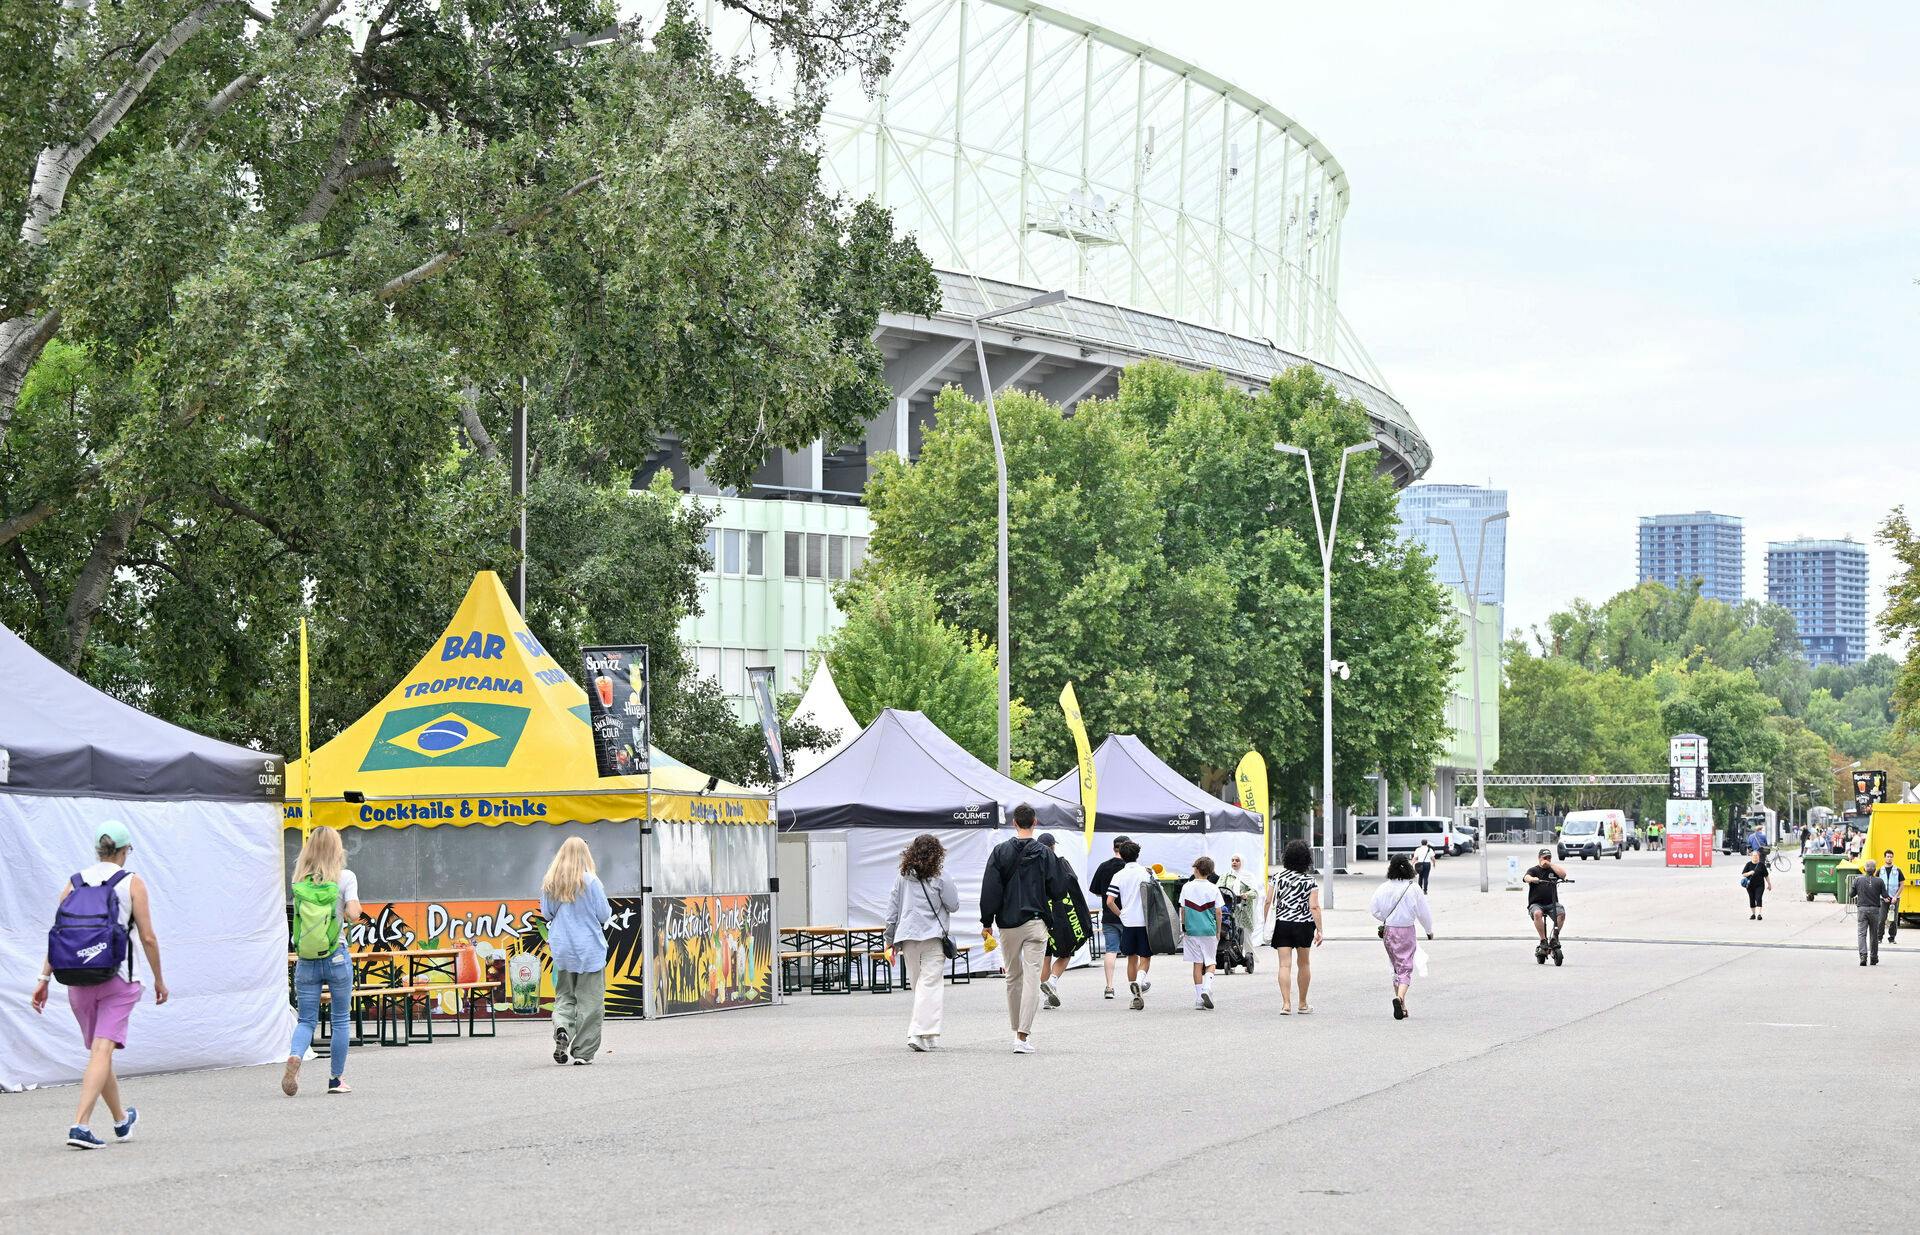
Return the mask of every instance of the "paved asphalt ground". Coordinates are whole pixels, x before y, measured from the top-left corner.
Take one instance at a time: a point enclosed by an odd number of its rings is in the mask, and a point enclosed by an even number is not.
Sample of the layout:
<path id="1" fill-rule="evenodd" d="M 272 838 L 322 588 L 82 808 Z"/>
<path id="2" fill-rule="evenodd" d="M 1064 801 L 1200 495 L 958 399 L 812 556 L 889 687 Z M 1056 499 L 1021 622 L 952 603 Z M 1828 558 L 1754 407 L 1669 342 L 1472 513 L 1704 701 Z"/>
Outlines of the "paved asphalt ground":
<path id="1" fill-rule="evenodd" d="M 1251 1229 L 1832 1231 L 1910 1229 L 1920 1100 L 1911 1047 L 1920 1001 L 1920 929 L 1886 952 L 1879 968 L 1857 967 L 1851 915 L 1828 899 L 1806 903 L 1796 874 L 1778 878 L 1765 922 L 1749 922 L 1735 866 L 1669 872 L 1655 853 L 1573 865 L 1566 967 L 1534 964 L 1519 893 L 1503 890 L 1506 851 L 1496 848 L 1494 892 L 1477 892 L 1477 857 L 1440 862 L 1433 883 L 1439 935 L 1405 1023 L 1390 1019 L 1386 961 L 1363 913 L 1378 870 L 1340 880 L 1308 1017 L 1280 1017 L 1270 951 L 1255 974 L 1217 979 L 1218 1010 L 1198 1013 L 1173 958 L 1162 958 L 1145 1012 L 1100 999 L 1098 970 L 1069 974 L 1064 1009 L 1042 1013 L 1033 1056 L 1011 1054 L 999 980 L 948 990 L 947 1051 L 925 1056 L 904 1049 L 907 995 L 799 996 L 780 1008 L 609 1027 L 608 1052 L 591 1068 L 554 1067 L 543 1027 L 506 1026 L 497 1040 L 354 1053 L 351 1097 L 322 1097 L 324 1063 L 309 1063 L 298 1099 L 281 1097 L 275 1067 L 133 1079 L 124 1089 L 144 1114 L 136 1140 L 87 1154 L 62 1147 L 72 1089 L 0 1096 L 0 1230 L 256 1230 L 269 1227 L 527 1231 L 656 1227 L 796 1231 L 1113 1231 L 1134 1218 L 1181 1230 L 1205 1220 Z"/>

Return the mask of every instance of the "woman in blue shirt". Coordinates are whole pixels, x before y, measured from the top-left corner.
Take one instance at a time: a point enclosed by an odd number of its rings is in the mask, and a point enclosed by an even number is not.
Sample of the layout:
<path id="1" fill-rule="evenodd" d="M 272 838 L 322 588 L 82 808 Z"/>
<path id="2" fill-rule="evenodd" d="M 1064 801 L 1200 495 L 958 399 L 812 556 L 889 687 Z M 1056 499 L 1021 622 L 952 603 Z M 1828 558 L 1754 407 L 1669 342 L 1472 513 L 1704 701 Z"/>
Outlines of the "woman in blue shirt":
<path id="1" fill-rule="evenodd" d="M 612 910 L 585 840 L 577 836 L 565 840 L 542 882 L 541 911 L 548 924 L 548 947 L 552 962 L 555 997 L 553 1009 L 554 1039 L 553 1060 L 558 1064 L 588 1065 L 599 1050 L 604 1013 L 607 952 L 604 929 Z"/>

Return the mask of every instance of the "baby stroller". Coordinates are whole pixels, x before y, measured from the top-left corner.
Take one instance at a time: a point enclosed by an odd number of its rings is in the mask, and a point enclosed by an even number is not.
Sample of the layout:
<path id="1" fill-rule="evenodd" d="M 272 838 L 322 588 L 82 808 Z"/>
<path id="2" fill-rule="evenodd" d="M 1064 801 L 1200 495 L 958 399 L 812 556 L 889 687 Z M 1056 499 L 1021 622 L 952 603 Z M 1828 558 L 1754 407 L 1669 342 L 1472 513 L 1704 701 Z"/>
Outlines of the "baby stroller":
<path id="1" fill-rule="evenodd" d="M 1254 972 L 1255 950 L 1252 941 L 1242 927 L 1236 909 L 1245 898 L 1237 896 L 1223 888 L 1221 892 L 1220 934 L 1216 954 L 1216 969 L 1221 974 L 1230 973 L 1235 967 L 1243 967 L 1249 973 Z"/>

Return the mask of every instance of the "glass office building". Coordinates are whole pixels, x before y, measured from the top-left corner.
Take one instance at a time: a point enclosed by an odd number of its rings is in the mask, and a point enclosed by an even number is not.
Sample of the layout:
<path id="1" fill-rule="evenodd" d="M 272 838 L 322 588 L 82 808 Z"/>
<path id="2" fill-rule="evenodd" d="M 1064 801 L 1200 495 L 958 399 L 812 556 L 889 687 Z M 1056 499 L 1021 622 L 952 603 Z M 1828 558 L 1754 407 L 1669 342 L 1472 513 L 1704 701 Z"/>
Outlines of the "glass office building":
<path id="1" fill-rule="evenodd" d="M 1667 514 L 1639 517 L 1639 582 L 1655 581 L 1678 590 L 1698 580 L 1702 596 L 1737 605 L 1744 597 L 1744 531 L 1741 517 L 1698 510 L 1690 514 Z"/>
<path id="2" fill-rule="evenodd" d="M 1802 644 L 1812 664 L 1854 665 L 1863 661 L 1868 653 L 1866 636 L 1868 567 L 1866 547 L 1849 539 L 1825 540 L 1801 539 L 1767 544 L 1767 600 L 1793 613 Z"/>
<path id="3" fill-rule="evenodd" d="M 1482 526 L 1483 518 L 1508 508 L 1506 490 L 1469 485 L 1416 483 L 1399 493 L 1399 517 L 1402 539 L 1421 545 L 1434 559 L 1435 579 L 1464 593 L 1470 590 L 1479 553 L 1480 600 L 1494 606 L 1497 620 L 1493 623 L 1496 640 L 1504 629 L 1506 520 Z M 1452 520 L 1459 537 L 1458 553 L 1448 527 L 1427 522 L 1433 516 Z M 1484 529 L 1485 547 L 1480 546 Z"/>

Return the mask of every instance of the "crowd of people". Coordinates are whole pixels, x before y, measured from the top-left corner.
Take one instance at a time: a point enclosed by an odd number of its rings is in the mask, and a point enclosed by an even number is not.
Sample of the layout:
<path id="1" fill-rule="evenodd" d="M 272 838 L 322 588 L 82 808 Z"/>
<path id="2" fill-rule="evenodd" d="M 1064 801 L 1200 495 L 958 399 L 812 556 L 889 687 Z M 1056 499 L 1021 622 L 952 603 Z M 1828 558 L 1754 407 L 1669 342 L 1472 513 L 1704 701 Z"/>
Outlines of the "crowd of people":
<path id="1" fill-rule="evenodd" d="M 1276 950 L 1283 1015 L 1310 1014 L 1311 951 L 1325 941 L 1319 884 L 1311 872 L 1311 850 L 1303 840 L 1285 846 L 1280 867 L 1259 893 L 1238 854 L 1223 875 L 1210 855 L 1197 856 L 1170 906 L 1154 873 L 1140 861 L 1140 843 L 1122 835 L 1092 874 L 1088 890 L 1101 909 L 1103 999 L 1114 1000 L 1122 978 L 1130 1010 L 1143 1011 L 1152 988 L 1153 958 L 1170 953 L 1174 939 L 1188 972 L 1194 1010 L 1214 1011 L 1214 979 L 1222 935 L 1230 924 L 1251 944 L 1257 915 L 1272 920 L 1268 943 Z M 1086 932 L 1063 928 L 1063 923 L 1088 920 L 1073 866 L 1057 854 L 1054 836 L 1035 832 L 1035 812 L 1024 804 L 1013 811 L 1014 835 L 996 845 L 986 860 L 979 906 L 981 931 L 988 948 L 1001 953 L 1013 1051 L 1034 1053 L 1033 1030 L 1040 1011 L 1061 1006 L 1060 980 Z M 945 964 L 956 952 L 950 924 L 959 907 L 957 891 L 944 872 L 945 849 L 937 837 L 925 833 L 906 845 L 889 905 L 884 941 L 902 954 L 914 991 L 906 1044 L 916 1052 L 939 1049 Z M 1421 875 L 1408 855 L 1395 855 L 1371 904 L 1391 976 L 1393 1017 L 1406 1019 L 1418 952 L 1417 929 L 1433 938 L 1433 918 Z"/>
<path id="2" fill-rule="evenodd" d="M 1867 841 L 1864 832 L 1838 824 L 1818 829 L 1808 824 L 1801 829 L 1801 853 L 1828 854 L 1840 854 L 1850 858 L 1859 858 Z"/>
<path id="3" fill-rule="evenodd" d="M 1211 856 L 1198 856 L 1171 905 L 1135 841 L 1123 835 L 1093 873 L 1087 889 L 1099 911 L 1105 1000 L 1116 999 L 1122 965 L 1129 1009 L 1145 1010 L 1155 956 L 1178 950 L 1189 971 L 1195 1010 L 1216 1008 L 1213 980 L 1223 932 L 1252 944 L 1258 919 L 1271 923 L 1263 942 L 1275 950 L 1282 1016 L 1311 1014 L 1312 951 L 1325 942 L 1324 914 L 1309 845 L 1297 839 L 1284 846 L 1279 867 L 1257 891 L 1239 854 L 1221 874 Z M 144 987 L 136 977 L 133 942 L 137 936 L 158 1006 L 169 1000 L 147 885 L 125 868 L 134 842 L 124 823 L 100 825 L 93 863 L 74 873 L 56 905 L 46 961 L 30 998 L 34 1012 L 44 1012 L 53 978 L 62 982 L 88 1058 L 66 1144 L 89 1150 L 109 1143 L 91 1125 L 104 1100 L 117 1142 L 131 1138 L 140 1115 L 122 1096 L 113 1065 Z M 1062 1005 L 1060 984 L 1073 957 L 1097 927 L 1076 873 L 1048 833 L 1037 835 L 1031 806 L 1013 811 L 1014 835 L 995 846 L 985 862 L 978 910 L 986 947 L 1001 950 L 1013 1051 L 1031 1054 L 1037 1014 Z M 323 998 L 331 1006 L 327 1095 L 346 1095 L 353 979 L 347 927 L 361 917 L 359 882 L 335 828 L 310 828 L 294 868 L 290 893 L 296 1022 L 279 1085 L 287 1097 L 298 1095 L 304 1058 L 315 1040 Z M 540 900 L 553 972 L 552 1058 L 556 1064 L 589 1065 L 601 1048 L 610 901 L 583 838 L 564 841 L 542 880 Z M 913 994 L 907 1039 L 917 1053 L 940 1049 L 946 966 L 958 953 L 951 922 L 962 906 L 940 839 L 924 833 L 904 847 L 885 923 L 885 945 L 903 958 Z M 1409 1018 L 1412 981 L 1423 968 L 1418 935 L 1435 936 L 1427 889 L 1433 854 L 1423 844 L 1413 855 L 1395 854 L 1368 907 L 1386 956 L 1394 1019 Z M 1889 849 L 1851 878 L 1860 966 L 1877 965 L 1880 941 L 1896 939 L 1903 872 Z M 1523 880 L 1542 958 L 1556 950 L 1567 912 L 1557 895 L 1567 873 L 1544 847 Z M 1772 888 L 1765 837 L 1759 837 L 1741 874 L 1753 920 L 1763 917 L 1765 892 Z M 1807 830 L 1807 852 L 1847 842 L 1845 836 Z"/>

